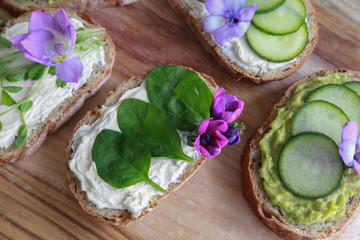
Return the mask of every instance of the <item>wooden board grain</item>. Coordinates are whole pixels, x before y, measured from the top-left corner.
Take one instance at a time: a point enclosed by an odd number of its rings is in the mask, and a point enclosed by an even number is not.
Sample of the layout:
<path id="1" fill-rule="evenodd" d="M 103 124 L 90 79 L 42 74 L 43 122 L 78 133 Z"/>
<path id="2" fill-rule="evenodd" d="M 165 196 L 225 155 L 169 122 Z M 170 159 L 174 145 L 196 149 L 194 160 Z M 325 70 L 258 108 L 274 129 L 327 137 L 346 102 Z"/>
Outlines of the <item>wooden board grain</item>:
<path id="1" fill-rule="evenodd" d="M 105 27 L 113 39 L 116 46 L 116 60 L 111 78 L 98 94 L 87 100 L 85 106 L 66 124 L 56 133 L 48 137 L 39 151 L 22 161 L 0 166 L 0 239 L 234 239 L 280 239 L 259 221 L 243 197 L 240 185 L 240 164 L 242 152 L 247 139 L 263 120 L 268 110 L 280 97 L 288 86 L 297 79 L 316 71 L 333 67 L 343 67 L 360 71 L 360 0 L 327 1 L 319 0 L 312 1 L 317 11 L 320 24 L 320 40 L 314 52 L 301 68 L 291 76 L 281 81 L 259 85 L 248 82 L 236 82 L 232 77 L 222 70 L 212 57 L 201 48 L 200 44 L 187 27 L 172 10 L 166 0 L 141 0 L 131 6 L 101 9 L 89 14 L 98 22 Z M 161 201 L 155 210 L 141 220 L 126 227 L 116 228 L 96 221 L 86 214 L 74 199 L 68 188 L 66 180 L 65 153 L 66 144 L 77 122 L 93 107 L 103 103 L 107 93 L 119 83 L 134 75 L 144 72 L 159 64 L 169 63 L 185 65 L 212 76 L 216 82 L 230 93 L 245 101 L 245 108 L 240 118 L 246 125 L 246 130 L 240 145 L 226 147 L 220 156 L 208 160 L 202 168 L 185 184 L 178 190 Z M 342 232 L 332 239 L 360 239 L 360 213 L 359 211 Z M 12 18 L 4 11 L 0 9 L 0 18 L 6 20 Z"/>

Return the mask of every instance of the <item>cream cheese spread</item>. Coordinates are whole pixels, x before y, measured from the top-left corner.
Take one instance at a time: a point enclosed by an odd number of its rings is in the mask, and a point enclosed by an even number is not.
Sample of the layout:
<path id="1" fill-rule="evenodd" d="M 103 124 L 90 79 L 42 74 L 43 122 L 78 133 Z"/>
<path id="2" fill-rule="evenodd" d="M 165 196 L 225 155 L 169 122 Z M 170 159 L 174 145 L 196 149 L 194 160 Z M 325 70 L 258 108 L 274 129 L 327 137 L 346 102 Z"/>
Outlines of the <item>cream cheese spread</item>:
<path id="1" fill-rule="evenodd" d="M 297 59 L 295 58 L 290 61 L 278 63 L 268 61 L 260 57 L 253 51 L 251 49 L 248 43 L 247 44 L 246 36 L 241 36 L 243 37 L 233 39 L 229 41 L 222 46 L 219 46 L 224 54 L 226 56 L 234 63 L 238 66 L 246 70 L 251 72 L 255 72 L 259 74 L 263 74 L 269 71 L 276 69 L 283 69 L 291 66 L 291 64 Z M 196 18 L 201 22 L 210 14 L 205 7 L 205 4 L 197 0 L 181 0 L 185 5 Z"/>
<path id="2" fill-rule="evenodd" d="M 103 47 L 91 52 L 82 60 L 83 66 L 83 73 L 78 83 L 69 83 L 63 88 L 56 87 L 56 81 L 57 77 L 48 74 L 44 80 L 36 94 L 31 98 L 33 105 L 31 109 L 25 113 L 24 118 L 28 128 L 29 133 L 36 128 L 39 123 L 44 122 L 49 115 L 61 102 L 70 97 L 82 86 L 85 84 L 93 69 L 94 64 L 103 66 L 106 64 L 105 59 L 105 52 Z M 22 124 L 20 116 L 20 112 L 17 108 L 1 116 L 0 117 L 0 121 L 3 127 L 0 133 L 0 148 L 4 148 L 8 147 L 15 142 L 15 138 L 17 134 L 18 129 Z M 21 91 L 15 94 L 10 94 L 14 99 L 15 101 L 20 102 L 28 96 L 36 86 L 38 81 L 27 80 L 11 83 L 13 82 L 4 81 L 4 86 L 18 86 L 23 88 Z M 7 29 L 2 36 L 8 39 L 28 32 L 28 22 L 20 22 Z M 22 56 L 18 56 L 9 65 L 9 67 L 14 67 L 24 65 L 31 63 Z M 14 49 L 1 49 L 0 54 L 0 58 L 16 52 Z M 82 22 L 72 17 L 70 20 L 76 29 L 83 27 Z M 0 112 L 6 111 L 10 107 L 0 104 Z M 80 57 L 80 55 L 74 53 L 74 55 Z"/>
<path id="3" fill-rule="evenodd" d="M 149 102 L 144 83 L 140 86 L 125 92 L 116 104 L 110 107 L 101 106 L 101 115 L 94 123 L 80 127 L 74 135 L 74 143 L 72 147 L 74 150 L 69 165 L 70 168 L 80 181 L 82 191 L 86 192 L 88 199 L 95 204 L 99 209 L 104 208 L 127 210 L 131 213 L 133 217 L 138 217 L 142 211 L 147 209 L 153 197 L 162 193 L 148 183 L 141 182 L 129 187 L 121 189 L 114 188 L 101 179 L 97 173 L 96 166 L 92 159 L 91 152 L 96 136 L 104 129 L 109 129 L 119 131 L 117 120 L 117 110 L 121 102 L 127 98 L 136 98 L 144 101 Z M 148 177 L 164 189 L 167 189 L 171 183 L 175 183 L 188 165 L 186 161 L 179 161 L 162 158 L 152 158 Z M 186 137 L 182 135 L 182 144 L 184 153 L 195 159 L 200 156 L 193 147 L 186 145 Z"/>

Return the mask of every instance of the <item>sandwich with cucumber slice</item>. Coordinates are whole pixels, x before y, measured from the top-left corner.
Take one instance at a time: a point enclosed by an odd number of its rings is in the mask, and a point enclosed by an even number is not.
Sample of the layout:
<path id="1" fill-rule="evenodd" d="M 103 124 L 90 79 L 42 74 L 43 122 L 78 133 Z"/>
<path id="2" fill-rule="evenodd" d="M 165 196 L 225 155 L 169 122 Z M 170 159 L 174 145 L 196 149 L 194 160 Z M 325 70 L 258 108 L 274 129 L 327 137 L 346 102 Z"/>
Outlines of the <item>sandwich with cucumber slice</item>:
<path id="1" fill-rule="evenodd" d="M 205 50 L 215 57 L 219 64 L 237 79 L 247 79 L 257 83 L 280 80 L 290 75 L 300 68 L 315 47 L 318 39 L 318 25 L 315 15 L 315 11 L 309 0 L 244 0 L 240 1 L 228 0 L 169 0 L 170 5 L 189 26 L 196 36 L 201 42 Z"/>
<path id="2" fill-rule="evenodd" d="M 345 133 L 345 128 L 349 123 L 360 125 L 360 73 L 344 69 L 332 69 L 315 73 L 296 82 L 287 89 L 284 95 L 271 109 L 262 125 L 255 131 L 246 144 L 242 161 L 242 180 L 243 194 L 260 219 L 277 234 L 284 239 L 304 239 L 308 240 L 328 238 L 340 231 L 353 215 L 360 202 L 360 178 L 355 167 L 348 167 L 341 150 L 348 133 Z M 353 154 L 350 159 L 358 159 Z M 355 136 L 360 133 L 354 132 Z"/>

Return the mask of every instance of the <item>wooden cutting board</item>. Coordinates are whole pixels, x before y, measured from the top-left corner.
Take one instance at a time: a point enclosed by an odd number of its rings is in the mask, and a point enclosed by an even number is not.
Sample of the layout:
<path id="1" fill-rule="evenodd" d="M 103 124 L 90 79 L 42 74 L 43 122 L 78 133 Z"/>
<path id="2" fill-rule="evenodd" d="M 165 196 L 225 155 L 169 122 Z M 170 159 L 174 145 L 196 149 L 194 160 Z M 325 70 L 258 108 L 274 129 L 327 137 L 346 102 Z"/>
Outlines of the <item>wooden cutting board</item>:
<path id="1" fill-rule="evenodd" d="M 245 81 L 237 82 L 219 67 L 212 57 L 201 48 L 200 44 L 187 27 L 171 9 L 166 0 L 141 0 L 131 6 L 102 9 L 89 14 L 98 22 L 105 27 L 113 39 L 116 46 L 116 60 L 111 78 L 97 94 L 86 101 L 85 105 L 76 115 L 55 134 L 48 137 L 38 152 L 24 160 L 11 164 L 1 165 L 0 170 L 0 239 L 212 239 L 280 239 L 265 226 L 256 216 L 243 197 L 240 182 L 240 162 L 245 143 L 257 126 L 261 124 L 269 108 L 276 102 L 291 83 L 310 73 L 327 68 L 342 67 L 360 71 L 360 0 L 313 0 L 320 24 L 320 38 L 315 50 L 300 70 L 282 81 L 258 85 Z M 69 191 L 65 175 L 65 148 L 76 123 L 93 107 L 103 103 L 107 93 L 119 83 L 133 76 L 146 71 L 159 64 L 169 63 L 185 65 L 211 76 L 230 93 L 245 101 L 245 108 L 240 118 L 246 125 L 246 131 L 239 145 L 226 147 L 220 156 L 208 160 L 202 168 L 185 184 L 178 190 L 159 202 L 157 208 L 143 219 L 128 226 L 116 228 L 96 221 L 85 213 Z M 359 211 L 342 232 L 332 239 L 360 239 L 360 213 Z M 0 10 L 0 19 L 7 20 L 11 18 L 5 11 Z"/>

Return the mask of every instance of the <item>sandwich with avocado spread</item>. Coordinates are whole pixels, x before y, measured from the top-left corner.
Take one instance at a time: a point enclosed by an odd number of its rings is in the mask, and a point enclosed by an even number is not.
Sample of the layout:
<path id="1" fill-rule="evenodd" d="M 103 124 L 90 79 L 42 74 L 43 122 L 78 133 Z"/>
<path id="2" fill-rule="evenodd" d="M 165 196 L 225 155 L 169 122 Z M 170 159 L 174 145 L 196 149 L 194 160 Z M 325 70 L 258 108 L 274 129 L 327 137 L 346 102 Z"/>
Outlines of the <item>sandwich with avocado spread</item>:
<path id="1" fill-rule="evenodd" d="M 360 202 L 360 145 L 359 129 L 360 119 L 360 73 L 343 69 L 333 69 L 318 72 L 296 82 L 288 88 L 283 97 L 271 109 L 262 125 L 257 129 L 246 145 L 242 161 L 242 186 L 245 197 L 262 221 L 281 237 L 285 239 L 321 239 L 328 238 L 343 228 L 347 221 L 351 218 Z"/>

